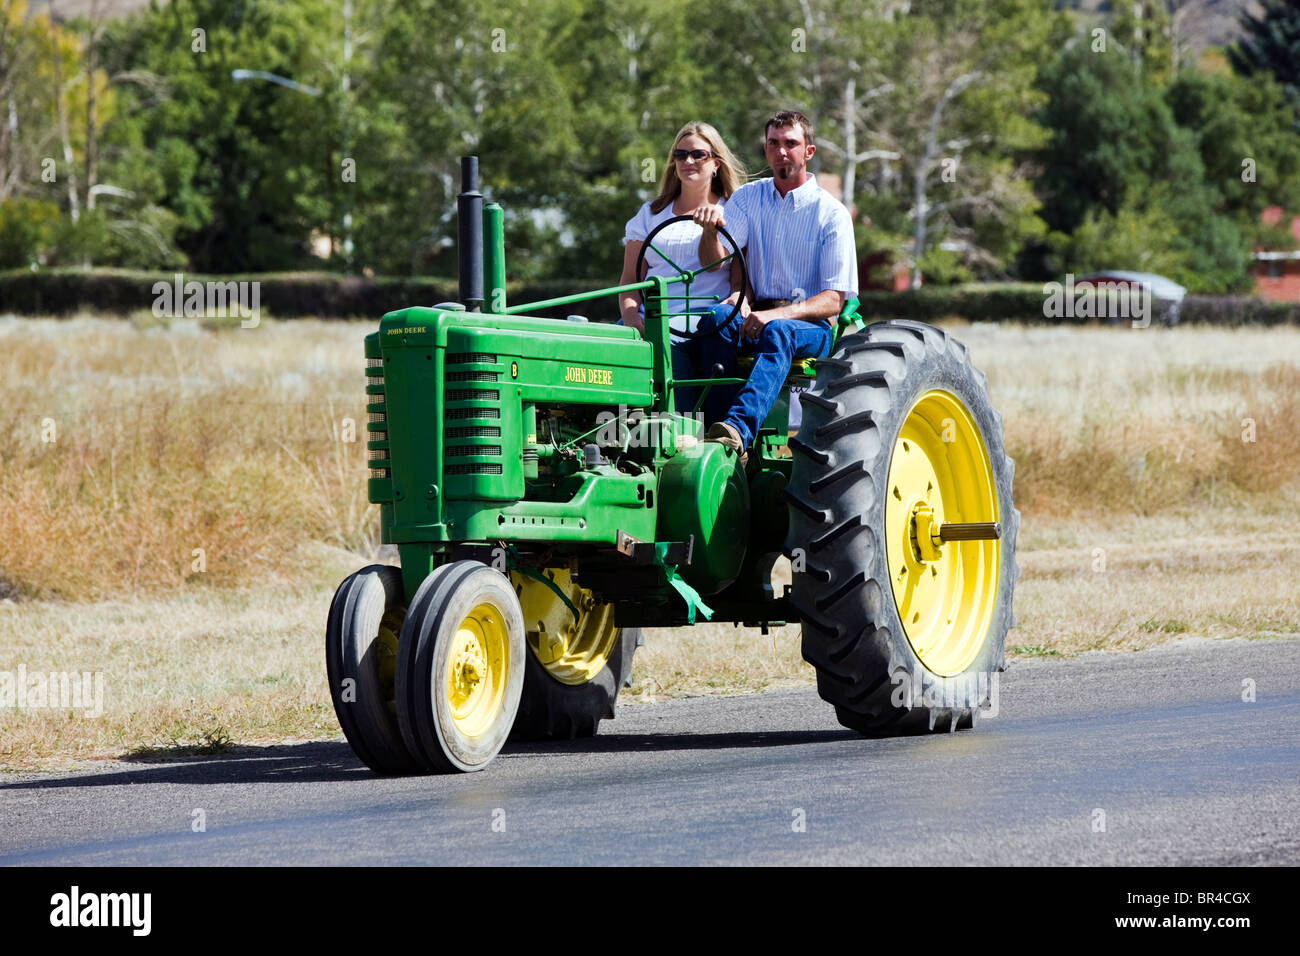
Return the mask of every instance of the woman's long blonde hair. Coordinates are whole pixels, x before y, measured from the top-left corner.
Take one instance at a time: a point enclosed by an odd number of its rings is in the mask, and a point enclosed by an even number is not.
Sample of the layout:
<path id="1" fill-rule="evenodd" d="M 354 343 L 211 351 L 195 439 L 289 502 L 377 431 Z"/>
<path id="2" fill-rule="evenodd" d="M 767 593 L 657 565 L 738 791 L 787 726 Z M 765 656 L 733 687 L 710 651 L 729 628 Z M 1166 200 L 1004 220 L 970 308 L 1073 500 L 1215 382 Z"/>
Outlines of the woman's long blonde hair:
<path id="1" fill-rule="evenodd" d="M 690 122 L 681 128 L 676 135 L 670 148 L 658 195 L 650 204 L 651 213 L 658 214 L 681 194 L 681 185 L 671 153 L 682 139 L 689 135 L 695 135 L 705 140 L 719 165 L 713 178 L 712 189 L 722 198 L 728 198 L 748 177 L 744 167 L 731 152 L 717 130 L 708 123 Z"/>

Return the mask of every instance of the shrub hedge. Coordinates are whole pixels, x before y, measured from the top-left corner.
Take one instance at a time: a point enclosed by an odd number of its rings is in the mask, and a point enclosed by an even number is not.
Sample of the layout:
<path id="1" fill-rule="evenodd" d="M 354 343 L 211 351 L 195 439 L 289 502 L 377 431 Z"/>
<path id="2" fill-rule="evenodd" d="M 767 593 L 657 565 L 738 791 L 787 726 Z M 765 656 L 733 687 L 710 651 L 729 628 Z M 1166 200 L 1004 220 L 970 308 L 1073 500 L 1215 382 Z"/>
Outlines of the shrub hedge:
<path id="1" fill-rule="evenodd" d="M 267 315 L 278 317 L 372 317 L 413 305 L 431 305 L 458 297 L 455 280 L 432 278 L 357 277 L 323 273 L 260 274 L 211 276 L 185 273 L 181 281 L 216 282 L 260 281 L 259 308 Z M 116 270 L 21 270 L 0 272 L 0 313 L 65 316 L 79 313 L 128 315 L 141 310 L 151 311 L 156 298 L 153 289 L 156 282 L 174 283 L 176 275 Z M 507 293 L 510 302 L 528 302 L 563 296 L 581 289 L 571 280 L 558 280 L 509 285 Z M 612 298 L 543 312 L 548 315 L 583 314 L 592 317 L 617 317 L 617 306 Z"/>
<path id="2" fill-rule="evenodd" d="M 430 305 L 456 298 L 456 281 L 443 278 L 356 277 L 325 273 L 293 273 L 234 276 L 183 275 L 184 281 L 260 281 L 260 309 L 270 316 L 373 317 L 414 304 Z M 61 270 L 0 272 L 0 313 L 65 316 L 82 312 L 124 315 L 153 308 L 155 282 L 174 282 L 174 275 L 116 270 Z M 1044 291 L 1041 284 L 1019 283 L 926 288 L 905 292 L 867 291 L 860 295 L 860 311 L 868 318 L 910 318 L 930 322 L 953 317 L 974 321 L 1014 321 L 1035 323 L 1085 321 L 1044 317 Z M 1300 323 L 1300 303 L 1277 303 L 1250 296 L 1187 296 L 1180 305 L 1180 322 L 1231 325 Z M 538 301 L 589 289 L 591 285 L 567 279 L 510 284 L 507 294 L 511 303 Z M 581 314 L 591 318 L 615 318 L 617 303 L 611 297 L 542 312 L 547 315 Z"/>

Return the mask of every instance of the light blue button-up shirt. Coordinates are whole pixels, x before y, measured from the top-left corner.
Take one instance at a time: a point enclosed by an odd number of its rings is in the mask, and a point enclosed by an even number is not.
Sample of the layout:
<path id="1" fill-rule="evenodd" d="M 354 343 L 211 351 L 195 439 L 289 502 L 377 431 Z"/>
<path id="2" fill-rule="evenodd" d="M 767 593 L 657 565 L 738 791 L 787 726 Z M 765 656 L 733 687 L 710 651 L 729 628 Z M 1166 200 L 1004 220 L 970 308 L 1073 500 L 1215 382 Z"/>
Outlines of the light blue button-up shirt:
<path id="1" fill-rule="evenodd" d="M 782 197 L 770 178 L 753 181 L 738 188 L 725 207 L 726 230 L 741 247 L 748 247 L 746 255 L 750 283 L 758 299 L 786 299 L 802 301 L 828 289 L 843 292 L 848 298 L 858 295 L 857 257 L 852 223 L 848 210 L 811 175 L 805 182 Z"/>

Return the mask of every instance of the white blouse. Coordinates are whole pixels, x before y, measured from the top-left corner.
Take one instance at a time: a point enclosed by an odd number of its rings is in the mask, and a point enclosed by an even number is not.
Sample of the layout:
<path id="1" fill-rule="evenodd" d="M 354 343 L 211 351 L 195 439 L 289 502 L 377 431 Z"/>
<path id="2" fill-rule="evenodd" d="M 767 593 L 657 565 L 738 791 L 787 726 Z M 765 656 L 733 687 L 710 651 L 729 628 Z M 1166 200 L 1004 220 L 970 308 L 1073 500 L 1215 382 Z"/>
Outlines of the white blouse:
<path id="1" fill-rule="evenodd" d="M 698 245 L 703 229 L 692 221 L 681 221 L 663 230 L 654 238 L 654 245 L 683 269 L 696 270 L 703 266 L 698 257 Z M 690 284 L 690 311 L 698 312 L 730 295 L 729 262 L 714 272 L 701 273 Z M 623 244 L 633 241 L 643 241 L 656 226 L 675 215 L 672 202 L 658 213 L 652 214 L 648 200 L 626 224 Z M 668 301 L 669 312 L 677 317 L 670 320 L 670 325 L 679 330 L 695 331 L 699 321 L 698 314 L 688 318 L 679 314 L 687 310 L 687 302 L 681 298 Z M 653 276 L 672 278 L 679 274 L 652 248 L 646 252 L 647 278 Z M 687 286 L 683 283 L 668 285 L 668 295 L 685 296 Z M 724 250 L 729 249 L 725 240 L 720 240 Z M 724 205 L 727 200 L 720 200 L 718 205 Z"/>

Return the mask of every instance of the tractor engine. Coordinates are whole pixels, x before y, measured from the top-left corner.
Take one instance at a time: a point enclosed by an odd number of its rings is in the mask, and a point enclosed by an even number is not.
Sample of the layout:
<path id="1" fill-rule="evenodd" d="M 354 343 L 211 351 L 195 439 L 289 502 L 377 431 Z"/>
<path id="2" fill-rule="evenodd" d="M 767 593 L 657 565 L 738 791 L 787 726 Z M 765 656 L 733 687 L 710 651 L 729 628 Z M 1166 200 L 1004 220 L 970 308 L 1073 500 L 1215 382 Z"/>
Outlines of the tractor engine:
<path id="1" fill-rule="evenodd" d="M 678 567 L 682 579 L 703 595 L 715 593 L 734 581 L 744 559 L 749 528 L 748 487 L 732 456 L 716 444 L 700 442 L 698 420 L 656 408 L 652 347 L 633 330 L 615 325 L 469 312 L 445 307 L 407 309 L 388 314 L 366 341 L 371 501 L 381 505 L 383 540 L 400 548 L 404 580 L 412 591 L 432 569 L 451 557 L 474 557 L 497 566 L 541 557 L 568 564 L 578 580 L 602 598 L 604 582 L 616 577 L 621 596 L 616 612 L 620 625 L 685 623 L 691 609 L 681 601 L 664 601 L 664 566 Z M 627 600 L 626 585 L 642 580 L 646 601 Z M 664 490 L 675 505 L 661 509 Z"/>

